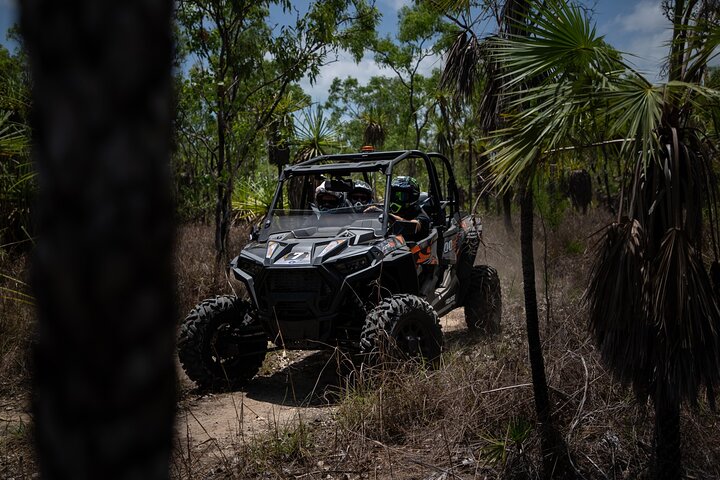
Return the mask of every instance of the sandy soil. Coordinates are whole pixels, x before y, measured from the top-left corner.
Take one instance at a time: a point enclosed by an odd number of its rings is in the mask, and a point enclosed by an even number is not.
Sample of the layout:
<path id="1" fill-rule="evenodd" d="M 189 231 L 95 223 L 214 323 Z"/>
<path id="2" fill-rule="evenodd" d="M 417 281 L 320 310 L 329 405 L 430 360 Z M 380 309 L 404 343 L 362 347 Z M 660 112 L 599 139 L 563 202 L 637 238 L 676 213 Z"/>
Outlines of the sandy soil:
<path id="1" fill-rule="evenodd" d="M 342 374 L 338 374 L 339 361 L 336 353 L 321 351 L 298 352 L 292 351 L 278 351 L 270 354 L 263 369 L 265 373 L 255 377 L 243 391 L 211 394 L 201 394 L 194 390 L 194 384 L 181 373 L 181 388 L 187 393 L 179 406 L 177 422 L 177 436 L 184 449 L 199 450 L 229 450 L 246 436 L 271 431 L 301 419 L 305 423 L 322 422 L 330 416 L 335 406 L 341 387 Z M 463 309 L 456 309 L 441 319 L 443 333 L 465 330 Z"/>

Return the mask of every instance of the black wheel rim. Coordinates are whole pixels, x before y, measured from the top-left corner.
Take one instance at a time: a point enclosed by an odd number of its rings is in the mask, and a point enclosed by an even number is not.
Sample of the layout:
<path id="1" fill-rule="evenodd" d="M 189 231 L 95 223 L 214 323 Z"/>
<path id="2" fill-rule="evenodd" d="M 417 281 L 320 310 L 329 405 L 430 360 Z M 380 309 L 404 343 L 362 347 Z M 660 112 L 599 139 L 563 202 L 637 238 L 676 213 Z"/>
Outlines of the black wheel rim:
<path id="1" fill-rule="evenodd" d="M 225 377 L 225 371 L 232 371 L 241 367 L 243 362 L 247 362 L 252 356 L 264 355 L 266 346 L 264 338 L 258 338 L 258 336 L 243 334 L 240 329 L 233 325 L 228 323 L 221 323 L 213 331 L 208 341 L 206 355 L 210 365 L 212 365 L 216 372 Z"/>
<path id="2" fill-rule="evenodd" d="M 406 320 L 401 324 L 394 335 L 397 348 L 400 352 L 411 357 L 426 356 L 432 351 L 432 339 L 424 325 L 422 323 L 422 319 L 414 317 Z"/>

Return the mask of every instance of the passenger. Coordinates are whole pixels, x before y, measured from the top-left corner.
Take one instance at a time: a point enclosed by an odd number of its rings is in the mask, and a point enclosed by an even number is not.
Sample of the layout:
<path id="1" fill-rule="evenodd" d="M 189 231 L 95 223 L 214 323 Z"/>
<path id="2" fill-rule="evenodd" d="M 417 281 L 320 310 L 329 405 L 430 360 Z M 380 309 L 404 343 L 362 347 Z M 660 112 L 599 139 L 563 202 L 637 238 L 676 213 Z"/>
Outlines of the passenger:
<path id="1" fill-rule="evenodd" d="M 416 225 L 414 234 L 406 235 L 406 240 L 413 241 L 418 241 L 428 236 L 430 231 L 431 219 L 420 206 L 418 202 L 420 194 L 420 189 L 416 179 L 408 176 L 399 176 L 392 180 L 390 192 L 390 218 L 398 221 L 407 221 L 415 223 Z"/>
<path id="2" fill-rule="evenodd" d="M 361 180 L 355 180 L 353 188 L 348 195 L 350 203 L 356 213 L 360 213 L 365 211 L 368 205 L 373 204 L 373 193 L 371 187 L 365 182 Z"/>
<path id="3" fill-rule="evenodd" d="M 329 182 L 326 180 L 316 188 L 315 195 L 315 200 L 318 210 L 322 212 L 325 211 L 336 210 L 342 207 L 346 207 L 345 194 L 342 192 L 333 191 L 328 189 Z"/>

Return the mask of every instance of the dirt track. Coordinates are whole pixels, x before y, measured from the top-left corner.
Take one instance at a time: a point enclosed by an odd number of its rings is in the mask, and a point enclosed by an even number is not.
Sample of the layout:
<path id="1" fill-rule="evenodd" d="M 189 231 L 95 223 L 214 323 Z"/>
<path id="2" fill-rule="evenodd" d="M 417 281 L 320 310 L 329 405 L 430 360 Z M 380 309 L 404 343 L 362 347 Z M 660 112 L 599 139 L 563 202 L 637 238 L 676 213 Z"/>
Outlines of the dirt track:
<path id="1" fill-rule="evenodd" d="M 242 391 L 202 395 L 194 391 L 192 382 L 182 374 L 181 387 L 187 394 L 179 406 L 177 422 L 177 434 L 184 449 L 188 449 L 188 442 L 192 451 L 222 451 L 229 450 L 246 436 L 280 429 L 299 418 L 307 423 L 324 421 L 332 413 L 339 390 L 338 360 L 332 352 L 280 352 L 270 354 L 263 369 L 267 372 L 257 377 Z M 444 333 L 465 329 L 463 309 L 457 309 L 440 319 Z"/>
<path id="2" fill-rule="evenodd" d="M 177 430 L 180 442 L 187 450 L 189 442 L 191 450 L 229 449 L 246 435 L 253 435 L 274 430 L 300 418 L 305 422 L 323 421 L 330 416 L 336 404 L 336 394 L 339 390 L 338 359 L 328 352 L 275 352 L 269 355 L 260 375 L 251 381 L 244 391 L 209 395 L 199 395 L 193 391 L 195 385 L 181 372 L 181 388 L 186 394 L 178 407 Z M 515 294 L 514 290 L 521 284 L 520 271 L 514 267 L 520 263 L 516 248 L 510 248 L 499 219 L 488 230 L 484 245 L 479 252 L 477 262 L 497 267 L 502 282 L 504 300 Z M 442 330 L 446 335 L 446 345 L 449 337 L 461 338 L 465 330 L 464 311 L 460 308 L 451 312 L 441 319 Z M 518 314 L 505 303 L 503 317 Z"/>

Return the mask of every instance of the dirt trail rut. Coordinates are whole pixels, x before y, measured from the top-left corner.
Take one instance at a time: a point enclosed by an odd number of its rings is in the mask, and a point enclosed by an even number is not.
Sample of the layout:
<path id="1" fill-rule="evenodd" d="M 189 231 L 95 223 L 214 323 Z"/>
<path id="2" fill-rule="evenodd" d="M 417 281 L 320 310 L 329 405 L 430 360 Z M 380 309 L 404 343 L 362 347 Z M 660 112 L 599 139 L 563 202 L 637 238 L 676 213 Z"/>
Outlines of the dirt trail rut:
<path id="1" fill-rule="evenodd" d="M 205 446 L 226 450 L 241 441 L 243 437 L 281 429 L 300 418 L 305 422 L 321 422 L 330 416 L 334 408 L 339 390 L 338 357 L 331 352 L 274 352 L 270 357 L 267 373 L 257 377 L 242 391 L 212 394 L 200 394 L 194 391 L 192 382 L 183 376 L 181 388 L 189 392 L 179 406 L 177 422 L 177 435 L 184 448 L 201 449 Z M 463 309 L 457 309 L 440 319 L 444 333 L 465 329 Z"/>

